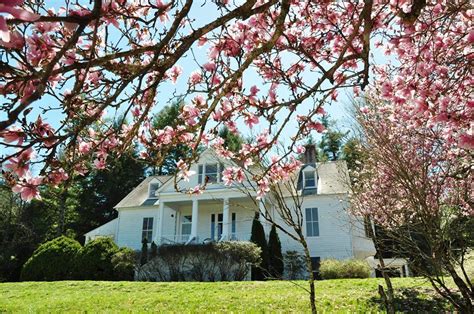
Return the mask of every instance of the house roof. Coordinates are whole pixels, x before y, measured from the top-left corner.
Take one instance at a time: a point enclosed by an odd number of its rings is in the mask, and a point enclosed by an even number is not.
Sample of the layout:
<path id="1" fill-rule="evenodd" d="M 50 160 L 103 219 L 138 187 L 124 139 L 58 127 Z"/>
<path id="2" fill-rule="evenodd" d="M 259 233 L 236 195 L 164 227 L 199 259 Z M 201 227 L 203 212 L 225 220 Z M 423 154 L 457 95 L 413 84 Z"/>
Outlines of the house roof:
<path id="1" fill-rule="evenodd" d="M 319 179 L 318 190 L 318 194 L 329 194 L 348 193 L 350 190 L 350 183 L 349 174 L 346 161 L 342 160 L 327 162 L 320 163 L 316 163 L 315 166 Z"/>
<path id="2" fill-rule="evenodd" d="M 348 193 L 350 190 L 350 182 L 347 165 L 344 160 L 339 160 L 337 161 L 317 162 L 303 165 L 298 173 L 290 180 L 295 180 L 297 185 L 285 184 L 282 188 L 290 195 L 289 189 L 294 190 L 290 193 L 295 193 L 295 189 L 302 192 L 304 196 L 311 195 L 322 195 Z M 317 187 L 313 188 L 303 188 L 303 177 L 302 173 L 308 169 L 314 169 L 316 172 L 318 180 Z"/>
<path id="3" fill-rule="evenodd" d="M 144 205 L 153 205 L 157 200 L 157 198 L 149 198 L 149 183 L 155 179 L 163 184 L 172 178 L 172 176 L 150 176 L 146 178 L 134 189 L 124 198 L 115 206 L 115 208 L 132 207 Z"/>

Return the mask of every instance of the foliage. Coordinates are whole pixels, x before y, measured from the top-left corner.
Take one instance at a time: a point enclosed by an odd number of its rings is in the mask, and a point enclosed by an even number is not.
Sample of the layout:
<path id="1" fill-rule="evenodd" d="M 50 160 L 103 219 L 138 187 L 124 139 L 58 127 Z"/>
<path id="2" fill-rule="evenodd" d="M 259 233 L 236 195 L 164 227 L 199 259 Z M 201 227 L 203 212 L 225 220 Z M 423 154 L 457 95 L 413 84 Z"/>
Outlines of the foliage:
<path id="1" fill-rule="evenodd" d="M 323 135 L 319 144 L 319 148 L 321 149 L 322 157 L 319 159 L 323 160 L 321 161 L 328 160 L 334 161 L 339 159 L 341 151 L 342 143 L 345 134 L 339 131 L 334 130 L 334 126 L 335 122 L 330 120 L 328 115 L 324 115 L 322 118 L 322 123 L 326 130 L 326 131 Z"/>
<path id="2" fill-rule="evenodd" d="M 145 237 L 142 241 L 142 246 L 140 256 L 140 264 L 143 265 L 147 263 L 148 259 L 148 241 Z"/>
<path id="3" fill-rule="evenodd" d="M 227 149 L 232 152 L 237 152 L 241 149 L 242 145 L 244 142 L 243 138 L 238 134 L 236 134 L 230 131 L 228 127 L 224 126 L 219 131 L 219 137 L 220 137 L 225 140 L 223 146 Z"/>
<path id="4" fill-rule="evenodd" d="M 156 257 L 158 253 L 158 248 L 157 244 L 153 241 L 152 240 L 150 247 L 150 252 L 149 256 L 151 260 L 152 259 Z"/>
<path id="5" fill-rule="evenodd" d="M 361 141 L 356 137 L 352 137 L 345 142 L 342 147 L 342 158 L 346 161 L 348 168 L 350 172 L 357 171 L 361 170 L 364 162 L 365 157 L 365 150 L 363 149 Z"/>
<path id="6" fill-rule="evenodd" d="M 156 257 L 140 268 L 138 275 L 138 280 L 163 281 L 215 281 L 244 280 L 248 273 L 250 265 L 258 264 L 260 261 L 260 249 L 253 243 L 241 241 L 225 241 L 216 243 L 202 244 L 180 245 L 163 245 L 158 247 L 158 253 Z"/>
<path id="7" fill-rule="evenodd" d="M 42 281 L 63 280 L 73 278 L 77 258 L 81 249 L 81 245 L 76 241 L 64 236 L 62 236 L 47 242 L 38 247 L 28 261 L 24 264 L 21 276 L 21 280 L 33 281 Z"/>
<path id="8" fill-rule="evenodd" d="M 79 279 L 96 280 L 115 280 L 114 267 L 112 262 L 112 258 L 119 250 L 118 246 L 114 243 L 112 239 L 108 237 L 99 237 L 87 243 L 82 249 L 77 260 L 77 275 Z"/>
<path id="9" fill-rule="evenodd" d="M 269 272 L 272 278 L 282 278 L 283 273 L 284 269 L 284 261 L 282 253 L 281 243 L 275 226 L 273 223 L 269 236 L 268 244 L 269 258 Z"/>
<path id="10" fill-rule="evenodd" d="M 302 279 L 303 277 L 303 272 L 304 272 L 306 268 L 304 256 L 303 256 L 296 251 L 286 251 L 284 257 L 284 261 L 285 271 L 287 278 L 291 280 Z"/>
<path id="11" fill-rule="evenodd" d="M 153 175 L 168 175 L 175 174 L 177 170 L 176 164 L 181 159 L 186 159 L 191 151 L 189 147 L 183 143 L 179 143 L 174 147 L 169 147 L 168 149 L 164 149 L 158 152 L 155 152 L 148 157 L 148 164 L 154 165 L 150 169 Z M 152 124 L 155 129 L 176 128 L 179 122 L 179 116 L 184 105 L 183 101 L 176 101 L 171 104 L 166 106 L 153 116 Z"/>
<path id="12" fill-rule="evenodd" d="M 108 169 L 100 169 L 93 171 L 86 176 L 77 180 L 74 185 L 79 192 L 77 196 L 71 198 L 79 204 L 76 206 L 77 218 L 70 220 L 68 226 L 76 232 L 80 241 L 83 234 L 117 217 L 117 213 L 114 208 L 120 201 L 144 179 L 144 174 L 145 166 L 143 162 L 137 160 L 137 152 L 133 149 L 115 157 L 110 162 Z"/>
<path id="13" fill-rule="evenodd" d="M 352 259 L 346 260 L 326 259 L 321 261 L 320 269 L 319 270 L 320 274 L 323 279 L 337 279 L 360 278 L 368 278 L 370 275 L 370 266 L 365 261 Z"/>
<path id="14" fill-rule="evenodd" d="M 259 219 L 259 213 L 256 213 L 252 223 L 251 236 L 250 241 L 256 244 L 261 250 L 261 264 L 252 268 L 252 280 L 263 280 L 267 277 L 269 266 L 269 254 L 268 249 L 267 242 L 264 229 Z"/>
<path id="15" fill-rule="evenodd" d="M 226 313 L 259 313 L 263 312 L 280 313 L 307 313 L 308 309 L 306 292 L 300 287 L 307 282 L 272 281 L 258 282 L 172 282 L 160 283 L 138 282 L 57 281 L 59 282 L 40 282 L 6 283 L 0 284 L 0 310 L 9 313 L 44 312 L 150 312 L 209 313 L 213 312 Z M 318 310 L 324 313 L 385 313 L 376 288 L 382 282 L 378 277 L 368 279 L 334 280 L 317 281 L 316 286 L 319 292 L 316 299 Z M 440 302 L 430 284 L 421 278 L 393 278 L 394 284 L 399 290 L 396 299 L 397 313 L 452 313 L 454 309 L 444 302 Z"/>
<path id="16" fill-rule="evenodd" d="M 473 155 L 467 150 L 461 149 L 455 141 L 433 125 L 428 116 L 418 116 L 415 128 L 403 121 L 404 114 L 381 100 L 376 96 L 370 95 L 364 107 L 359 109 L 358 119 L 364 138 L 365 161 L 362 168 L 357 174 L 351 195 L 353 213 L 360 216 L 368 217 L 381 227 L 398 255 L 409 259 L 411 268 L 417 274 L 428 278 L 438 291 L 460 311 L 472 311 L 474 307 L 471 300 L 472 288 L 470 281 L 464 273 L 464 259 L 474 241 L 473 229 L 474 219 L 472 208 L 471 185 L 474 173 L 470 167 L 473 163 Z M 455 292 L 446 286 L 444 277 L 449 274 L 464 297 L 458 304 Z M 461 268 L 460 272 L 456 271 L 457 265 Z"/>
<path id="17" fill-rule="evenodd" d="M 137 263 L 137 254 L 132 250 L 128 248 L 121 248 L 111 257 L 111 263 L 113 266 L 114 280 L 120 280 L 133 281 Z"/>

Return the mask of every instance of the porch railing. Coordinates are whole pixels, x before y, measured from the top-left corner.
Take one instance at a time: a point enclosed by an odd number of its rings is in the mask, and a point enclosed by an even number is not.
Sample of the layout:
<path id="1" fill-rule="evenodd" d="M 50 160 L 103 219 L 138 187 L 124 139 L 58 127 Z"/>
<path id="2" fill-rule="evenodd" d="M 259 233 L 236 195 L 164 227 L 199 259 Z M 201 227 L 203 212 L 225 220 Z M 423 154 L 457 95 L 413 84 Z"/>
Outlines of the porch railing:
<path id="1" fill-rule="evenodd" d="M 190 235 L 163 235 L 158 243 L 165 244 L 184 244 L 188 243 L 190 239 Z M 251 235 L 248 233 L 232 233 L 226 238 L 218 239 L 224 241 L 249 241 Z M 202 237 L 199 236 L 191 242 L 194 243 L 202 243 L 207 242 L 218 241 L 212 239 L 209 237 Z"/>

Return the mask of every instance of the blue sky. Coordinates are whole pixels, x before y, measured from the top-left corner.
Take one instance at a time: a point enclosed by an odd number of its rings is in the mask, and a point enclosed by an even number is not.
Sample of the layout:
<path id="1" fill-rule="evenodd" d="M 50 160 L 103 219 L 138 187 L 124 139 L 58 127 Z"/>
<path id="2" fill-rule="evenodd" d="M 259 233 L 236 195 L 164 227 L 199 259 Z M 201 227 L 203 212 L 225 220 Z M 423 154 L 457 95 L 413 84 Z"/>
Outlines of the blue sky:
<path id="1" fill-rule="evenodd" d="M 175 86 L 169 82 L 164 83 L 159 87 L 158 102 L 155 112 L 167 105 L 175 92 L 179 94 L 187 90 L 187 78 L 191 72 L 199 68 L 189 54 L 182 58 L 178 63 L 183 69 L 183 73 Z M 337 127 L 344 131 L 350 129 L 351 123 L 347 117 L 348 107 L 350 107 L 350 100 L 351 90 L 345 92 L 341 90 L 337 101 L 324 108 L 330 114 L 331 118 L 337 120 Z M 196 28 L 208 22 L 218 15 L 216 7 L 213 3 L 208 3 L 203 7 L 199 3 L 195 3 L 191 12 L 190 16 L 195 19 L 192 25 Z M 56 100 L 49 96 L 44 96 L 41 100 L 36 102 L 32 111 L 29 116 L 30 119 L 36 119 L 37 115 L 41 113 L 41 108 L 45 108 L 52 104 L 56 104 Z M 58 111 L 51 111 L 45 114 L 46 120 L 56 127 L 64 115 Z M 251 86 L 258 76 L 251 70 L 244 74 L 244 83 L 247 88 Z M 193 47 L 196 58 L 205 64 L 207 48 Z M 383 63 L 387 60 L 381 53 L 377 52 L 374 59 L 375 63 Z M 309 108 L 308 103 L 303 103 L 297 110 L 303 112 Z M 288 130 L 295 130 L 297 125 L 294 119 L 289 126 Z M 242 121 L 238 121 L 239 130 L 248 130 Z M 52 1 L 54 7 L 57 9 L 58 1 Z M 0 117 L 2 120 L 5 116 L 5 112 L 0 112 Z M 257 132 L 265 126 L 256 128 Z M 317 140 L 318 135 L 314 134 Z"/>

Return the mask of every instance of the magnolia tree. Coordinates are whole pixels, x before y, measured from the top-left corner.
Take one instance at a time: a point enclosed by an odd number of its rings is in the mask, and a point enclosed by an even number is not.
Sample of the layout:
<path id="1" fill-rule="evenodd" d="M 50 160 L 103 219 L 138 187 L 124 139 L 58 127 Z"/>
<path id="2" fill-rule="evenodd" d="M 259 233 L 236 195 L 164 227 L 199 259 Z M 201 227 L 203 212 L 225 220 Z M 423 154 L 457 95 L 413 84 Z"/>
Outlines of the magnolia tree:
<path id="1" fill-rule="evenodd" d="M 474 288 L 464 265 L 465 256 L 474 245 L 474 198 L 472 186 L 474 179 L 474 163 L 472 151 L 458 147 L 451 134 L 442 127 L 433 124 L 430 116 L 419 113 L 416 118 L 418 123 L 415 128 L 402 117 L 408 112 L 390 104 L 373 98 L 368 101 L 378 104 L 360 108 L 359 120 L 365 139 L 365 147 L 368 152 L 361 170 L 356 174 L 352 204 L 354 212 L 358 215 L 368 217 L 385 230 L 387 235 L 396 243 L 396 253 L 409 258 L 411 268 L 419 274 L 428 278 L 437 292 L 447 299 L 461 312 L 471 313 L 473 309 Z M 457 289 L 453 289 L 443 278 L 447 275 L 452 278 Z"/>
<path id="2" fill-rule="evenodd" d="M 197 158 L 197 149 L 203 145 L 212 146 L 222 157 L 237 160 L 244 168 L 272 153 L 272 145 L 284 135 L 288 142 L 288 152 L 300 152 L 299 141 L 313 132 L 324 131 L 319 119 L 325 104 L 336 101 L 342 89 L 351 89 L 356 95 L 370 83 L 399 109 L 406 125 L 417 126 L 420 115 L 437 125 L 453 144 L 472 149 L 473 143 L 470 65 L 472 61 L 472 8 L 469 0 L 368 0 L 326 1 L 254 0 L 245 2 L 222 0 L 209 2 L 146 0 L 39 1 L 0 0 L 0 94 L 1 99 L 0 130 L 1 162 L 4 175 L 14 190 L 27 200 L 40 197 L 38 187 L 43 184 L 58 185 L 76 175 L 84 174 L 90 168 L 105 169 L 110 152 L 119 153 L 136 144 L 141 148 L 140 157 L 159 165 L 171 147 L 185 143 L 194 151 L 189 158 L 180 161 L 175 182 L 188 179 L 190 163 Z M 164 88 L 174 90 L 173 96 L 186 100 L 175 127 L 154 128 L 151 119 L 155 110 L 169 100 L 161 97 Z M 236 133 L 245 128 L 254 129 L 255 142 L 234 153 L 225 149 L 217 131 L 223 124 Z M 266 171 L 255 176 L 260 195 L 267 193 L 270 185 L 286 174 Z M 384 51 L 392 65 L 374 66 L 373 51 Z M 271 159 L 280 171 L 288 171 L 284 156 Z M 240 181 L 238 170 L 227 179 Z M 197 186 L 189 192 L 199 193 L 204 187 Z M 122 116 L 118 126 L 111 122 Z"/>

